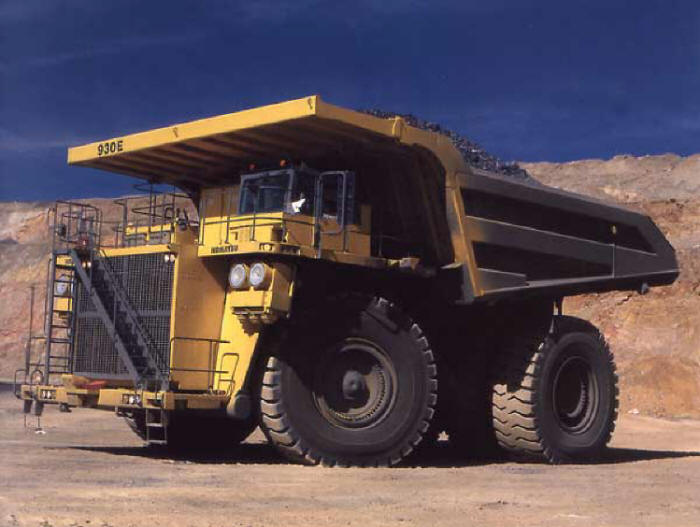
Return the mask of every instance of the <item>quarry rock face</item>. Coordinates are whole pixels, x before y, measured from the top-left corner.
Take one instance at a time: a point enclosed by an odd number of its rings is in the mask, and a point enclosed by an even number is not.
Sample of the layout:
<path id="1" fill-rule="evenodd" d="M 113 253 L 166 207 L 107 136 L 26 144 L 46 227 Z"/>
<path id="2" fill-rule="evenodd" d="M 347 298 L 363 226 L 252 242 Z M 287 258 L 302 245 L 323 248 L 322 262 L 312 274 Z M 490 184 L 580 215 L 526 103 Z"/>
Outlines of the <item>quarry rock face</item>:
<path id="1" fill-rule="evenodd" d="M 604 332 L 616 357 L 620 378 L 621 411 L 668 417 L 700 417 L 700 155 L 685 157 L 670 154 L 644 157 L 618 156 L 610 160 L 585 160 L 566 163 L 505 163 L 484 152 L 475 144 L 456 135 L 453 139 L 471 165 L 525 181 L 531 178 L 544 184 L 618 203 L 650 215 L 675 247 L 681 266 L 681 276 L 673 286 L 654 289 L 644 297 L 627 291 L 567 298 L 564 303 L 564 312 L 591 320 Z M 6 203 L 0 203 L 0 366 L 0 378 L 7 379 L 22 365 L 29 324 L 29 286 L 36 284 L 34 335 L 43 334 L 43 304 L 46 267 L 50 249 L 47 210 L 51 203 Z M 105 220 L 118 218 L 119 210 L 110 200 L 96 199 L 89 202 L 103 209 Z M 431 123 L 422 123 L 422 127 L 433 129 Z M 35 349 L 37 356 L 41 351 L 39 342 Z M 449 131 L 435 130 L 450 135 Z"/>

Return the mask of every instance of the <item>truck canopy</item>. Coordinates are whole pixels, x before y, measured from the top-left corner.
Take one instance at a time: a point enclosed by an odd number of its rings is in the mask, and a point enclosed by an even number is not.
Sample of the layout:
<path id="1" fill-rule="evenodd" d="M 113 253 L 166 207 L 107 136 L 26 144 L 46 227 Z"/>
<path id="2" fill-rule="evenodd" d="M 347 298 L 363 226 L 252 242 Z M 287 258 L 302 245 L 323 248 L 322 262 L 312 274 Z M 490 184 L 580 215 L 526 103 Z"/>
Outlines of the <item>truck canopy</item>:
<path id="1" fill-rule="evenodd" d="M 232 171 L 246 171 L 249 165 L 277 163 L 282 159 L 303 160 L 318 169 L 331 162 L 333 168 L 356 165 L 369 160 L 405 157 L 422 150 L 430 152 L 441 161 L 445 168 L 455 170 L 466 166 L 463 158 L 448 138 L 439 134 L 408 126 L 402 118 L 384 119 L 346 109 L 323 102 L 318 95 L 142 132 L 70 148 L 68 152 L 68 163 L 111 171 L 153 181 L 195 188 L 226 183 Z"/>

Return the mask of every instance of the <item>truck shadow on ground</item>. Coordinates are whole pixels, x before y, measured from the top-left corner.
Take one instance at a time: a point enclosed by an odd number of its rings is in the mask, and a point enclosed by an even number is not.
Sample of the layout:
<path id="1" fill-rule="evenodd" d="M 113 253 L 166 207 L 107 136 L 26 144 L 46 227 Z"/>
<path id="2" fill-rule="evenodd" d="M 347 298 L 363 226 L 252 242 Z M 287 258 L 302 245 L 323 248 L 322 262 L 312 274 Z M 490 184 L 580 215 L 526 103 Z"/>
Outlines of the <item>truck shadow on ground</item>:
<path id="1" fill-rule="evenodd" d="M 117 456 L 129 456 L 160 460 L 186 463 L 209 464 L 288 464 L 288 461 L 278 454 L 270 445 L 263 443 L 245 443 L 226 450 L 215 449 L 209 450 L 202 449 L 182 450 L 175 450 L 159 447 L 140 446 L 122 447 L 110 447 L 72 446 L 67 448 L 84 451 L 105 453 Z"/>
<path id="2" fill-rule="evenodd" d="M 128 447 L 110 447 L 72 446 L 68 448 L 77 450 L 110 454 L 116 456 L 129 456 L 184 463 L 209 464 L 290 464 L 273 447 L 264 443 L 245 443 L 230 450 L 193 450 L 181 451 L 162 448 L 132 446 Z M 403 462 L 396 468 L 446 468 L 493 465 L 511 463 L 512 460 L 505 458 L 470 458 L 446 445 L 440 444 Z M 598 459 L 580 465 L 599 465 L 691 457 L 700 457 L 700 452 L 634 449 L 628 448 L 610 448 Z"/>
<path id="3" fill-rule="evenodd" d="M 474 466 L 513 463 L 518 461 L 504 456 L 496 457 L 467 458 L 465 454 L 456 451 L 448 446 L 437 445 L 437 447 L 422 453 L 416 457 L 408 460 L 400 465 L 411 468 Z M 641 461 L 691 457 L 700 457 L 700 451 L 677 451 L 623 448 L 608 448 L 598 459 L 577 463 L 577 465 L 600 465 L 626 463 Z M 546 466 L 545 464 L 524 460 L 519 462 L 524 465 L 538 466 Z"/>

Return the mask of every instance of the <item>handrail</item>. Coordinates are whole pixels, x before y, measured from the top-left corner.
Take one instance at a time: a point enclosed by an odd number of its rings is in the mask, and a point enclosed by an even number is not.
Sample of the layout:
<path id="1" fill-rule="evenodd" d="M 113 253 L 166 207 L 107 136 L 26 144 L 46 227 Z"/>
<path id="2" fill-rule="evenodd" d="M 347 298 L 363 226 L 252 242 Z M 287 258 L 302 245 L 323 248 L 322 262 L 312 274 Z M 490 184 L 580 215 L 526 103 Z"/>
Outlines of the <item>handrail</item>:
<path id="1" fill-rule="evenodd" d="M 211 368 L 173 368 L 170 364 L 172 361 L 169 362 L 169 372 L 178 371 L 182 371 L 200 373 L 208 373 L 208 388 L 213 391 L 214 385 L 214 375 L 219 374 L 226 373 L 226 370 L 217 370 L 214 366 L 215 359 L 214 354 L 214 345 L 223 344 L 228 344 L 231 342 L 226 340 L 198 337 L 192 337 L 174 336 L 170 338 L 169 350 L 172 357 L 173 342 L 178 341 L 184 341 L 205 342 L 209 343 L 208 354 L 209 352 L 208 363 Z"/>
<path id="2" fill-rule="evenodd" d="M 23 368 L 15 370 L 13 378 L 13 393 L 17 399 L 21 399 L 21 391 L 17 388 L 22 384 L 26 383 L 27 379 L 27 374 L 28 370 Z M 21 371 L 24 375 L 24 383 L 18 383 L 18 376 Z M 30 381 L 31 383 L 31 378 Z"/>
<path id="3" fill-rule="evenodd" d="M 228 215 L 225 219 L 209 220 L 205 217 L 200 219 L 200 230 L 198 240 L 198 245 L 204 245 L 205 229 L 210 226 L 226 224 L 226 234 L 225 243 L 229 244 L 229 237 L 231 228 L 236 228 L 235 224 L 240 223 L 242 228 L 249 227 L 253 229 L 270 226 L 282 225 L 282 239 L 286 237 L 288 230 L 288 224 L 296 224 L 300 225 L 313 226 L 314 222 L 310 219 L 296 219 L 285 214 L 280 216 L 258 215 L 256 214 L 253 218 L 251 215 L 239 216 Z M 301 214 L 299 216 L 310 218 L 312 217 Z M 250 241 L 255 241 L 253 237 Z"/>
<path id="4" fill-rule="evenodd" d="M 142 183 L 133 186 L 141 194 L 115 199 L 114 203 L 122 207 L 122 218 L 113 229 L 115 233 L 115 246 L 125 247 L 135 245 L 144 245 L 150 243 L 150 236 L 156 233 L 160 235 L 172 233 L 174 222 L 185 221 L 188 226 L 198 225 L 197 221 L 190 220 L 187 213 L 187 205 L 180 200 L 189 200 L 189 196 L 174 190 L 160 189 L 151 183 Z M 147 227 L 149 235 L 138 233 L 130 234 L 127 239 L 126 231 L 130 226 L 138 228 Z M 184 218 L 179 215 L 180 211 L 185 211 Z"/>
<path id="5" fill-rule="evenodd" d="M 256 216 L 254 224 L 252 226 L 253 229 L 261 227 L 280 225 L 282 226 L 282 239 L 286 237 L 288 230 L 287 224 L 292 223 L 302 225 L 312 226 L 315 224 L 311 221 L 299 220 L 283 216 L 280 217 L 276 216 Z M 203 245 L 205 227 L 226 223 L 226 243 L 228 243 L 229 232 L 231 228 L 230 223 L 247 222 L 253 220 L 249 216 L 241 217 L 230 216 L 223 220 L 208 220 L 202 217 L 200 225 L 200 235 L 198 241 L 198 245 Z M 255 241 L 253 238 L 251 241 Z"/>
<path id="6" fill-rule="evenodd" d="M 313 222 L 299 220 L 295 220 L 291 218 L 270 216 L 257 216 L 256 220 L 266 220 L 271 221 L 296 223 L 300 224 L 309 225 L 313 225 Z M 201 223 L 203 225 L 214 225 L 218 224 L 227 223 L 227 220 L 209 220 L 203 219 Z M 232 216 L 230 222 L 240 222 L 249 221 L 253 219 L 245 215 L 244 217 L 238 216 Z"/>
<path id="7" fill-rule="evenodd" d="M 78 245 L 85 246 L 99 246 L 101 242 L 102 218 L 102 213 L 100 209 L 90 204 L 63 200 L 57 200 L 49 210 L 48 220 L 51 233 L 52 252 L 56 250 L 59 244 L 65 248 Z"/>
<path id="8" fill-rule="evenodd" d="M 172 341 L 177 340 L 201 341 L 207 342 L 218 343 L 222 343 L 229 344 L 230 341 L 225 340 L 205 338 L 191 337 L 174 336 L 170 339 L 172 344 Z"/>

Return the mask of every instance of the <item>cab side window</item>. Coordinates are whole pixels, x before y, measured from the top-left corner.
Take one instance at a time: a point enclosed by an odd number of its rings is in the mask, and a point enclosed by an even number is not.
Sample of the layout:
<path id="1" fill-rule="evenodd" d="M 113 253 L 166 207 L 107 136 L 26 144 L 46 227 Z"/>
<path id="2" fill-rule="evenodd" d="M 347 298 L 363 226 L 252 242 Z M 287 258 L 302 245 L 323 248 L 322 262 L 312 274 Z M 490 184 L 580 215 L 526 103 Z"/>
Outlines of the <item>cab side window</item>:
<path id="1" fill-rule="evenodd" d="M 340 191 L 341 193 L 342 180 L 341 176 L 324 177 L 323 184 L 322 209 L 323 216 L 329 218 L 334 218 L 338 217 L 338 206 L 339 196 Z"/>
<path id="2" fill-rule="evenodd" d="M 316 179 L 314 175 L 303 173 L 297 173 L 294 187 L 291 198 L 293 210 L 290 212 L 312 216 L 314 213 L 314 208 L 316 185 Z"/>

